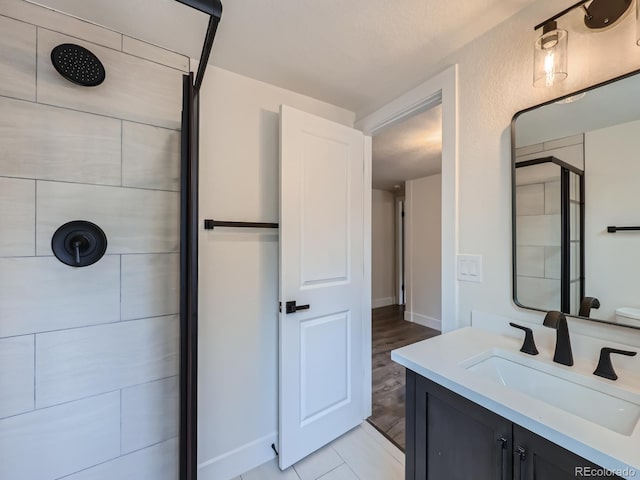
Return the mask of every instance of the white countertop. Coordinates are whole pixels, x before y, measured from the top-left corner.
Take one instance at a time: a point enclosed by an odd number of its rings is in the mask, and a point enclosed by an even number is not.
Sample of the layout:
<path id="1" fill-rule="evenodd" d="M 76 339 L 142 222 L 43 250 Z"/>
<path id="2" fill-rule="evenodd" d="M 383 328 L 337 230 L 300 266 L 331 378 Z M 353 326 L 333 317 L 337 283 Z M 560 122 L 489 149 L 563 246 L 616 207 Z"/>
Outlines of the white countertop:
<path id="1" fill-rule="evenodd" d="M 549 331 L 556 337 L 551 329 L 526 325 L 533 328 L 537 341 L 539 337 L 543 340 L 537 344 L 540 354 L 535 357 L 519 352 L 524 334 L 513 333 L 517 338 L 502 334 L 484 331 L 478 328 L 468 327 L 392 351 L 391 357 L 394 361 L 423 376 L 594 463 L 619 474 L 626 469 L 630 475 L 619 475 L 628 479 L 640 479 L 640 422 L 629 436 L 620 434 L 500 384 L 465 368 L 473 357 L 480 356 L 493 349 L 501 350 L 559 368 L 568 370 L 570 375 L 578 374 L 602 390 L 621 388 L 634 394 L 640 394 L 640 369 L 632 371 L 616 369 L 620 377 L 618 381 L 612 382 L 592 375 L 599 353 L 597 348 L 586 357 L 580 357 L 575 354 L 584 350 L 580 345 L 581 335 L 572 335 L 572 343 L 578 344 L 574 351 L 575 366 L 567 367 L 553 362 L 553 349 L 548 346 Z M 618 346 L 611 342 L 605 342 L 607 346 Z M 594 341 L 584 337 L 585 343 Z"/>

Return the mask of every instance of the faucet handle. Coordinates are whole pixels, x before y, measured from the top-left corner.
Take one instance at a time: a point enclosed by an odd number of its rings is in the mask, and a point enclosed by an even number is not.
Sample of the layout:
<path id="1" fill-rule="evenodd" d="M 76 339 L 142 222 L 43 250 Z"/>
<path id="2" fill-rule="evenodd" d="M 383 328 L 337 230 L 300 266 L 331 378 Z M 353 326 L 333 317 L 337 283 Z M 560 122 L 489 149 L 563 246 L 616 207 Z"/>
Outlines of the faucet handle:
<path id="1" fill-rule="evenodd" d="M 523 345 L 520 350 L 521 352 L 526 353 L 532 355 L 538 355 L 538 351 L 536 347 L 533 335 L 533 332 L 531 328 L 526 327 L 510 322 L 509 325 L 513 327 L 525 331 L 525 337 Z"/>
<path id="2" fill-rule="evenodd" d="M 612 380 L 617 380 L 618 377 L 613 367 L 611 359 L 611 354 L 618 354 L 628 356 L 636 356 L 638 352 L 632 351 L 628 351 L 605 347 L 601 349 L 599 362 L 594 374 L 595 375 Z"/>

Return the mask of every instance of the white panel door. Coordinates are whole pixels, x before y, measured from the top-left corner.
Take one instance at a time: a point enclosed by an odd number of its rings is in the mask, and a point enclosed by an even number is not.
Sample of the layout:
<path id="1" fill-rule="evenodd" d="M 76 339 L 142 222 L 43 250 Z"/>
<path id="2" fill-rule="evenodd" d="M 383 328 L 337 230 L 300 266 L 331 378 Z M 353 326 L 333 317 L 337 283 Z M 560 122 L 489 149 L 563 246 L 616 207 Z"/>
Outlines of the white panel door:
<path id="1" fill-rule="evenodd" d="M 363 339 L 365 334 L 363 304 L 365 247 L 364 196 L 365 137 L 362 132 L 282 105 L 281 111 L 280 266 L 280 348 L 279 457 L 280 467 L 284 469 L 361 423 L 365 414 L 363 397 L 364 383 Z M 297 302 L 297 310 L 292 312 L 286 302 Z"/>

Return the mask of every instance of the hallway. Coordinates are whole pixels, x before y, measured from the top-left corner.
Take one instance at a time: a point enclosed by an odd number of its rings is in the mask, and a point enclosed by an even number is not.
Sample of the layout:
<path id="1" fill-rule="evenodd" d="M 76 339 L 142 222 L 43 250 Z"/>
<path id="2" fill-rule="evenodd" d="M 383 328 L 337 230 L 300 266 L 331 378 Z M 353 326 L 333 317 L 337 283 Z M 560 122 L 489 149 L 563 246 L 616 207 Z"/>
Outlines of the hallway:
<path id="1" fill-rule="evenodd" d="M 439 331 L 403 320 L 404 307 L 393 305 L 372 310 L 372 388 L 373 404 L 372 415 L 368 420 L 380 431 L 404 451 L 405 445 L 405 369 L 391 360 L 390 352 L 395 349 L 439 335 Z"/>

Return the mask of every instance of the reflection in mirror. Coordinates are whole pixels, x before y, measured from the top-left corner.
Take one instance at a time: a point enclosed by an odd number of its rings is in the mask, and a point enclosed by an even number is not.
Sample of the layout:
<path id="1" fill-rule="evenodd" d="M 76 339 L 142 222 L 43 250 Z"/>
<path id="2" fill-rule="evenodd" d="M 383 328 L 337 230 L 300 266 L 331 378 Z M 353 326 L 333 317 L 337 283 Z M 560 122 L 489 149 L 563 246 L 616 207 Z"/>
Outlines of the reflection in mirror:
<path id="1" fill-rule="evenodd" d="M 594 88 L 576 96 L 573 102 L 559 101 L 532 108 L 516 115 L 513 122 L 514 156 L 513 160 L 514 242 L 514 299 L 520 306 L 541 310 L 559 310 L 571 315 L 640 328 L 640 280 L 636 272 L 640 264 L 640 129 L 640 77 L 636 73 Z"/>

